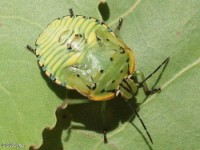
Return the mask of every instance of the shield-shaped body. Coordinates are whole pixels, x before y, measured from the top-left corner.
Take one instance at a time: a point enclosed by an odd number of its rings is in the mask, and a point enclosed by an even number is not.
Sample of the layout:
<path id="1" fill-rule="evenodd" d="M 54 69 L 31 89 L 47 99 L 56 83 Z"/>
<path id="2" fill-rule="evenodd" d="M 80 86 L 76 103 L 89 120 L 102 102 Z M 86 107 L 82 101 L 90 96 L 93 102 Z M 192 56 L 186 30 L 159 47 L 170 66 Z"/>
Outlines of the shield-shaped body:
<path id="1" fill-rule="evenodd" d="M 120 88 L 120 85 L 124 79 L 133 74 L 135 64 L 133 52 L 126 45 L 123 41 L 116 36 L 108 26 L 94 18 L 87 18 L 83 16 L 77 16 L 67 16 L 55 20 L 47 26 L 47 27 L 40 35 L 36 42 L 36 54 L 39 64 L 49 77 L 58 84 L 65 86 L 69 89 L 74 89 L 92 100 L 99 100 L 97 101 L 112 99 Z"/>

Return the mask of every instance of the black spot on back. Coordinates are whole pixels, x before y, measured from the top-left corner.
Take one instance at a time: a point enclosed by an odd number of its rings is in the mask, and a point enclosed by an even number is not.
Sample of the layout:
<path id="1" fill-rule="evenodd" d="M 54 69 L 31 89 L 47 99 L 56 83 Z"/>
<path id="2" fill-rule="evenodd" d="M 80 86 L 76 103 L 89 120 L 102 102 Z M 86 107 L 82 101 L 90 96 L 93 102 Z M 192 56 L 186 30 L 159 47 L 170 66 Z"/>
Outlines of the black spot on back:
<path id="1" fill-rule="evenodd" d="M 119 53 L 124 54 L 125 53 L 125 49 L 122 47 L 120 47 L 120 50 L 123 50 Z"/>
<path id="2" fill-rule="evenodd" d="M 103 73 L 104 71 L 105 70 L 100 70 L 100 73 Z"/>
<path id="3" fill-rule="evenodd" d="M 105 90 L 104 88 L 101 92 L 101 93 L 105 92 Z"/>

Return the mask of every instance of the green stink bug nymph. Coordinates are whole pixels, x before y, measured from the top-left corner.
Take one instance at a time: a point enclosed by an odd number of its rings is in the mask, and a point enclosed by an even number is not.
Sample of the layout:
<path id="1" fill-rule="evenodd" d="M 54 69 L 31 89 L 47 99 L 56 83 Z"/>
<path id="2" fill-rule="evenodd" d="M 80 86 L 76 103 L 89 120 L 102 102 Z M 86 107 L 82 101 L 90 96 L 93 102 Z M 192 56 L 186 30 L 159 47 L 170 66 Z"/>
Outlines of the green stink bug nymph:
<path id="1" fill-rule="evenodd" d="M 126 99 L 130 99 L 134 96 L 138 89 L 138 87 L 143 87 L 145 94 L 152 94 L 160 90 L 160 88 L 149 90 L 145 81 L 150 77 L 162 66 L 168 62 L 169 58 L 168 58 L 146 78 L 144 77 L 143 73 L 135 70 L 135 61 L 133 51 L 121 40 L 117 34 L 121 27 L 122 23 L 122 19 L 119 20 L 119 23 L 114 32 L 104 23 L 96 19 L 79 15 L 74 15 L 72 9 L 70 9 L 70 15 L 57 19 L 50 23 L 47 27 L 39 36 L 36 42 L 36 48 L 34 51 L 30 46 L 26 46 L 35 53 L 39 64 L 45 72 L 48 77 L 58 84 L 64 86 L 68 89 L 72 89 L 76 90 L 83 95 L 94 101 L 102 101 L 109 100 L 120 95 Z M 134 77 L 141 76 L 143 81 L 138 82 Z M 147 133 L 151 141 L 152 141 L 148 131 Z M 137 112 L 135 111 L 136 115 L 138 116 Z"/>

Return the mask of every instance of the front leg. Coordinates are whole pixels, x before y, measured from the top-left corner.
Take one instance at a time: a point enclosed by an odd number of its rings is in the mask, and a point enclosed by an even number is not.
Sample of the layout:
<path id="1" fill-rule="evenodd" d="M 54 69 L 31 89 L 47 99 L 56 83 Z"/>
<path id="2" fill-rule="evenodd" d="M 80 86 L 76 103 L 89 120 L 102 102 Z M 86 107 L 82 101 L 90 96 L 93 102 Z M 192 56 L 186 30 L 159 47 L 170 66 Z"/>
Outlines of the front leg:
<path id="1" fill-rule="evenodd" d="M 149 90 L 148 86 L 147 85 L 146 81 L 150 78 L 159 70 L 160 70 L 161 67 L 164 66 L 163 70 L 164 70 L 169 61 L 169 57 L 165 59 L 153 72 L 146 77 L 145 78 L 143 72 L 137 71 L 134 73 L 134 76 L 138 77 L 137 78 L 137 80 L 139 75 L 142 80 L 141 82 L 139 81 L 137 81 L 139 85 L 137 86 L 142 86 L 144 91 L 146 95 L 150 95 L 161 91 L 161 89 L 159 88 L 157 88 Z"/>
<path id="2" fill-rule="evenodd" d="M 135 75 L 137 79 L 138 80 L 139 80 L 140 77 L 141 81 L 140 81 L 136 81 L 138 82 L 138 86 L 144 87 L 143 88 L 144 92 L 148 97 L 148 95 L 152 95 L 153 94 L 161 91 L 161 89 L 160 88 L 150 89 L 152 90 L 149 89 L 147 84 L 145 80 L 145 82 L 143 82 L 145 79 L 144 73 L 139 71 L 137 71 L 136 70 Z"/>

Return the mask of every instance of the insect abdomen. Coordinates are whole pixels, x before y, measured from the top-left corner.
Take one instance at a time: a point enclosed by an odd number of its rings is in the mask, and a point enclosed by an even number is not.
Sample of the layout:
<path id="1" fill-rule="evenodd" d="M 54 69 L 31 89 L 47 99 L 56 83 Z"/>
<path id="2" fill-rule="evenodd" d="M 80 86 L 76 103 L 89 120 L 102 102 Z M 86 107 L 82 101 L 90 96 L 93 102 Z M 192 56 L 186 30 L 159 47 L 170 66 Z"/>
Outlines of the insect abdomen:
<path id="1" fill-rule="evenodd" d="M 43 66 L 43 70 L 47 72 L 46 74 L 50 76 L 50 75 L 55 77 L 55 79 L 60 82 L 56 82 L 61 84 L 66 85 L 66 82 L 64 78 L 63 80 L 62 73 L 64 68 L 69 67 L 77 63 L 77 60 L 80 56 L 82 52 L 83 51 L 91 47 L 96 44 L 96 38 L 94 30 L 95 30 L 101 26 L 98 21 L 92 18 L 87 18 L 87 19 L 83 16 L 77 16 L 75 17 L 67 16 L 60 19 L 57 19 L 50 24 L 48 26 L 45 30 L 40 36 L 36 42 L 37 47 L 36 50 L 36 54 L 38 57 L 38 59 L 40 66 Z"/>

